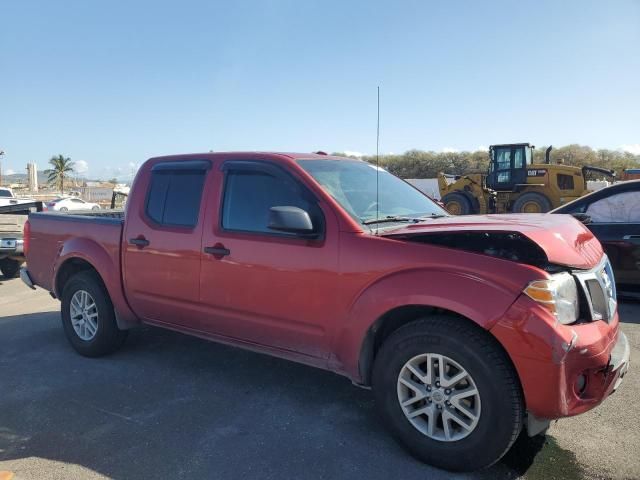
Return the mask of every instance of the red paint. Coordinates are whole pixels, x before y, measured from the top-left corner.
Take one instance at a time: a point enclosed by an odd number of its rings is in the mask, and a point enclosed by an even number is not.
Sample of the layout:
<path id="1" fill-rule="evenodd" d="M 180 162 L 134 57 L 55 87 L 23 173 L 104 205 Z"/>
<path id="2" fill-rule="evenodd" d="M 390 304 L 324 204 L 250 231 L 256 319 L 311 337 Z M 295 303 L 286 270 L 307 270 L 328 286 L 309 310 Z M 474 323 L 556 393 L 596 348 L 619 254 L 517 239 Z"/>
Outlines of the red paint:
<path id="1" fill-rule="evenodd" d="M 154 158 L 145 163 L 137 174 L 128 199 L 125 225 L 55 221 L 42 214 L 32 217 L 28 265 L 34 283 L 59 295 L 54 282 L 65 261 L 79 257 L 92 265 L 101 274 L 120 319 L 129 322 L 145 322 L 333 370 L 358 382 L 362 381 L 359 365 L 364 338 L 375 321 L 394 308 L 410 305 L 435 306 L 464 316 L 492 333 L 510 355 L 521 380 L 528 410 L 540 417 L 553 418 L 576 414 L 595 406 L 605 398 L 611 387 L 611 379 L 597 381 L 600 370 L 605 367 L 618 331 L 618 320 L 570 326 L 557 325 L 550 313 L 520 293 L 530 281 L 547 278 L 548 274 L 536 267 L 482 255 L 425 244 L 408 242 L 395 238 L 416 232 L 443 231 L 516 231 L 539 244 L 551 262 L 579 268 L 591 268 L 603 258 L 601 246 L 579 222 L 561 215 L 523 215 L 448 217 L 398 229 L 385 236 L 373 236 L 345 212 L 295 161 L 299 158 L 333 158 L 314 154 L 224 153 Z M 281 165 L 315 194 L 325 218 L 326 230 L 323 240 L 308 240 L 221 231 L 218 213 L 223 189 L 222 161 L 231 159 L 268 161 Z M 158 162 L 209 159 L 213 164 L 207 175 L 197 227 L 191 229 L 157 227 L 145 217 L 144 208 L 151 167 Z M 590 376 L 588 395 L 580 399 L 572 391 L 576 376 L 586 370 Z M 579 344 L 566 355 L 561 344 L 571 340 L 573 330 L 579 334 Z M 205 255 L 204 247 L 228 248 L 229 255 Z M 133 238 L 150 241 L 144 249 L 127 242 Z"/>

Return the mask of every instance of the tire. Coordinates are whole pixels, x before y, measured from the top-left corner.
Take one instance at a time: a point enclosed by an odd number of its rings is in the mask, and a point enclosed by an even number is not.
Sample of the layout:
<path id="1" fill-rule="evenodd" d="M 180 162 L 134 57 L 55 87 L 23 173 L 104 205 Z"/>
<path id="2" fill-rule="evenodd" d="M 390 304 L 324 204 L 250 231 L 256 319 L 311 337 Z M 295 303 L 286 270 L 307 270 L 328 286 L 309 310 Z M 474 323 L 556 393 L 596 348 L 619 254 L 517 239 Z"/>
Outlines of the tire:
<path id="1" fill-rule="evenodd" d="M 94 211 L 96 211 L 100 210 L 100 207 L 99 206 L 96 206 L 92 207 L 93 212 Z"/>
<path id="2" fill-rule="evenodd" d="M 542 194 L 533 192 L 529 192 L 518 197 L 513 204 L 512 211 L 514 213 L 545 213 L 551 210 L 552 206 L 550 200 Z"/>
<path id="3" fill-rule="evenodd" d="M 465 195 L 461 193 L 454 192 L 446 195 L 441 199 L 449 213 L 456 215 L 467 215 L 473 213 L 473 209 L 470 201 Z"/>
<path id="4" fill-rule="evenodd" d="M 510 360 L 494 339 L 479 327 L 459 318 L 445 315 L 434 315 L 402 326 L 385 340 L 374 361 L 373 390 L 379 414 L 393 434 L 408 451 L 420 460 L 436 467 L 452 471 L 471 471 L 487 467 L 498 461 L 514 443 L 522 428 L 524 411 L 520 384 Z M 443 378 L 451 380 L 466 371 L 468 376 L 452 385 L 452 390 L 448 390 L 431 378 L 431 389 L 428 393 L 423 383 L 426 398 L 415 402 L 420 397 L 404 384 L 405 379 L 413 379 L 414 385 L 421 383 L 406 366 L 412 362 L 416 362 L 428 355 L 428 360 L 434 361 L 433 374 L 440 369 L 434 365 L 442 363 L 448 371 Z M 447 421 L 450 436 L 448 440 L 443 419 L 445 415 L 455 414 L 471 427 L 465 429 L 452 419 Z M 404 412 L 432 408 L 432 417 L 421 413 L 410 420 Z M 475 423 L 468 414 L 463 415 L 453 402 L 476 415 Z M 405 401 L 409 406 L 401 406 L 400 401 L 407 392 L 414 396 Z M 418 366 L 424 374 L 426 363 Z M 434 435 L 429 435 L 431 423 Z"/>
<path id="5" fill-rule="evenodd" d="M 109 354 L 120 348 L 127 336 L 127 331 L 118 329 L 115 317 L 114 309 L 107 291 L 98 275 L 92 271 L 84 271 L 74 275 L 64 286 L 61 302 L 61 313 L 63 328 L 67 339 L 75 350 L 80 354 L 87 357 L 97 357 Z M 96 307 L 85 310 L 86 318 L 81 319 L 80 324 L 77 330 L 72 321 L 72 298 L 75 306 L 83 300 L 85 292 L 89 296 L 86 305 L 93 303 Z M 94 325 L 90 329 L 88 325 Z"/>
<path id="6" fill-rule="evenodd" d="M 14 278 L 18 276 L 22 262 L 12 259 L 8 258 L 0 259 L 0 271 L 6 279 Z"/>

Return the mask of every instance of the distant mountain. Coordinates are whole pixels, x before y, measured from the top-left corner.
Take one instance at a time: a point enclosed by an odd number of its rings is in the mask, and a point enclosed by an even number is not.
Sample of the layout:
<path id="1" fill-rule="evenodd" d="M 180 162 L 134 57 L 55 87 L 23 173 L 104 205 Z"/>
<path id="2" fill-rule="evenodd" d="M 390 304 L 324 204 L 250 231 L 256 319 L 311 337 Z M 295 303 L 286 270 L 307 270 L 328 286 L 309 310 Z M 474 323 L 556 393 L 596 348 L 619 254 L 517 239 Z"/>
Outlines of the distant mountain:
<path id="1" fill-rule="evenodd" d="M 3 183 L 27 183 L 27 173 L 15 173 L 10 175 L 3 174 L 2 181 L 3 179 Z M 47 182 L 48 177 L 43 170 L 37 171 L 38 181 L 39 184 L 43 184 Z"/>

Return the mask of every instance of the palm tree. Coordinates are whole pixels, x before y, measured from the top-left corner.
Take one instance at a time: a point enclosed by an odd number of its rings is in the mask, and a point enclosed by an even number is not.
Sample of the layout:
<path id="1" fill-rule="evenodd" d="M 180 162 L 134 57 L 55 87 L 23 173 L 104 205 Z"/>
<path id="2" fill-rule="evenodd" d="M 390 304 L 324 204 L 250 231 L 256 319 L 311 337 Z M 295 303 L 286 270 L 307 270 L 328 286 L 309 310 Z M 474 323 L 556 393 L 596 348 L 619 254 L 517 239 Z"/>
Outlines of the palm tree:
<path id="1" fill-rule="evenodd" d="M 64 185 L 65 177 L 73 171 L 74 164 L 69 157 L 65 157 L 61 155 L 54 156 L 49 160 L 49 164 L 53 167 L 44 171 L 48 176 L 48 182 L 60 188 L 61 194 L 64 194 Z"/>

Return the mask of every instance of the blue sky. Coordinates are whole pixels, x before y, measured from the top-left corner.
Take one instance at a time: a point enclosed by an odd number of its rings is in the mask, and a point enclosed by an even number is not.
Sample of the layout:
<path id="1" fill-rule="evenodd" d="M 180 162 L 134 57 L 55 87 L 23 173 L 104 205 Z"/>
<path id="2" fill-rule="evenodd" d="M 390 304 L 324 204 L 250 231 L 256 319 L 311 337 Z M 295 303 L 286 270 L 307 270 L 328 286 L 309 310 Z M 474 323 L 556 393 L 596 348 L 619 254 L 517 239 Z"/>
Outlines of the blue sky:
<path id="1" fill-rule="evenodd" d="M 153 155 L 212 150 L 375 151 L 375 117 L 376 85 L 381 87 L 381 151 L 402 152 L 408 149 L 473 149 L 493 143 L 528 141 L 538 145 L 580 143 L 599 148 L 640 148 L 640 0 L 599 1 L 303 1 L 60 1 L 0 0 L 0 149 L 4 150 L 3 168 L 23 172 L 27 161 L 35 161 L 41 169 L 53 153 L 71 156 L 90 177 L 126 176 L 132 167 Z"/>

